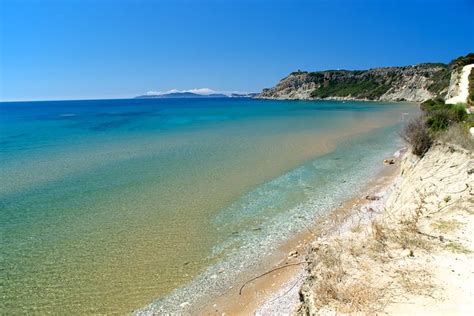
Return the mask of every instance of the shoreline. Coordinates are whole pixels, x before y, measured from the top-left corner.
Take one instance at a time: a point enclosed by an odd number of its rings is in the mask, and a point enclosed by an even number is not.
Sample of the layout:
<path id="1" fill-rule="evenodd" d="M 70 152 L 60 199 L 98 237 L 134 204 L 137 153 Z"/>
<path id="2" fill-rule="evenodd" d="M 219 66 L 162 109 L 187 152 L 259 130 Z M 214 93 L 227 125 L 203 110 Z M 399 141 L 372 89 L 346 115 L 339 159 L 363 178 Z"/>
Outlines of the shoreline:
<path id="1" fill-rule="evenodd" d="M 264 230 L 266 236 L 258 247 L 242 248 L 242 255 L 235 261 L 227 260 L 206 270 L 188 286 L 177 289 L 169 295 L 133 312 L 137 315 L 146 315 L 160 313 L 172 313 L 195 314 L 197 310 L 202 314 L 210 314 L 232 301 L 236 311 L 257 309 L 269 292 L 272 293 L 289 281 L 298 268 L 304 269 L 304 264 L 279 270 L 272 283 L 265 278 L 257 280 L 246 286 L 243 295 L 246 299 L 241 299 L 237 289 L 245 282 L 259 274 L 266 272 L 277 264 L 288 260 L 292 262 L 304 257 L 304 252 L 298 250 L 298 255 L 294 254 L 288 258 L 289 254 L 298 249 L 302 249 L 313 240 L 318 225 L 311 225 L 312 222 L 334 221 L 335 219 L 325 215 L 332 213 L 334 209 L 345 209 L 348 204 L 344 204 L 348 199 L 352 201 L 360 199 L 361 192 L 365 194 L 372 183 L 382 175 L 386 169 L 393 169 L 394 166 L 383 166 L 383 159 L 393 156 L 395 150 L 401 146 L 397 138 L 398 123 L 383 128 L 377 133 L 364 133 L 352 140 L 345 141 L 333 152 L 318 158 L 322 164 L 317 164 L 316 170 L 343 168 L 329 178 L 320 178 L 324 181 L 330 181 L 331 185 L 315 195 L 313 193 L 305 205 L 297 205 L 284 214 L 285 222 L 276 221 L 268 223 L 257 230 Z M 281 225 L 283 229 L 273 234 L 274 224 Z M 341 155 L 350 160 L 349 164 L 339 162 Z M 360 147 L 368 141 L 374 146 Z M 294 169 L 294 174 L 300 174 L 302 170 Z M 313 165 L 300 167 L 312 170 Z M 355 173 L 346 174 L 347 167 Z M 385 137 L 389 135 L 391 140 L 388 144 Z M 257 288 L 265 288 L 262 294 Z M 256 294 L 246 293 L 247 289 Z M 352 150 L 357 145 L 358 151 Z"/>
<path id="2" fill-rule="evenodd" d="M 387 192 L 392 188 L 400 169 L 399 159 L 404 149 L 400 149 L 391 157 L 383 157 L 393 159 L 395 163 L 385 165 L 365 184 L 360 192 L 344 201 L 336 208 L 318 217 L 315 222 L 306 224 L 304 231 L 297 234 L 276 249 L 275 254 L 265 259 L 258 271 L 247 272 L 236 281 L 230 290 L 197 309 L 197 314 L 214 315 L 245 315 L 254 314 L 263 315 L 293 311 L 299 303 L 298 292 L 301 285 L 307 275 L 305 271 L 307 264 L 305 260 L 312 242 L 341 232 L 349 228 L 356 223 L 351 223 L 356 212 L 363 212 L 368 219 L 372 218 L 374 209 L 383 204 L 389 195 Z M 375 196 L 376 200 L 366 199 Z M 383 164 L 383 159 L 379 162 Z"/>
<path id="3" fill-rule="evenodd" d="M 357 197 L 345 201 L 342 205 L 316 221 L 311 227 L 314 233 L 302 234 L 308 238 L 298 241 L 297 237 L 286 244 L 286 251 L 294 249 L 279 261 L 264 267 L 265 273 L 254 273 L 256 279 L 245 295 L 229 293 L 208 304 L 206 309 L 200 310 L 200 314 L 213 315 L 271 315 L 280 314 L 312 315 L 316 314 L 331 315 L 352 313 L 423 314 L 443 315 L 450 313 L 461 315 L 473 314 L 474 308 L 471 298 L 474 293 L 474 240 L 471 233 L 474 228 L 473 214 L 474 160 L 472 152 L 453 144 L 437 142 L 424 158 L 418 158 L 406 150 L 397 152 L 393 165 L 387 166 L 371 181 Z"/>
<path id="4" fill-rule="evenodd" d="M 396 100 L 390 100 L 392 99 L 382 100 L 366 99 L 347 97 L 338 97 L 316 98 L 296 98 L 274 97 L 254 97 L 250 99 L 257 100 L 283 101 L 301 101 L 305 102 L 305 101 L 309 102 L 313 101 L 318 102 L 316 101 L 343 102 L 362 102 L 375 103 L 398 104 L 403 104 L 416 105 L 418 106 L 422 103 L 418 101 Z"/>

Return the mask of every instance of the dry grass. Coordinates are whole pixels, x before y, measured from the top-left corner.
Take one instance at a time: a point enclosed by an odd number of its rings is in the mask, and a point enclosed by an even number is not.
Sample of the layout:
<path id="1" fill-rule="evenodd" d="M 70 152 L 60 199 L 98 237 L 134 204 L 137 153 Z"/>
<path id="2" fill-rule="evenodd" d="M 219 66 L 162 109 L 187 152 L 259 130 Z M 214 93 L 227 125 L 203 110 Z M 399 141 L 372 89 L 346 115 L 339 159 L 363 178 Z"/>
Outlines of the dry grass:
<path id="1" fill-rule="evenodd" d="M 416 249 L 431 250 L 433 245 L 432 241 L 427 239 L 426 236 L 419 234 L 418 224 L 419 220 L 423 213 L 423 209 L 425 202 L 424 196 L 421 196 L 420 206 L 415 210 L 414 214 L 408 216 L 404 216 L 399 223 L 399 228 L 395 232 L 391 234 L 391 240 L 396 243 L 400 245 L 402 249 L 408 249 L 412 250 Z"/>
<path id="2" fill-rule="evenodd" d="M 374 313 L 382 310 L 384 303 L 383 303 L 386 290 L 372 286 L 373 282 L 367 277 L 361 280 L 347 284 L 339 284 L 338 287 L 336 301 L 336 309 L 338 312 L 347 313 L 361 312 L 368 313 Z"/>
<path id="3" fill-rule="evenodd" d="M 322 244 L 315 248 L 317 254 L 314 259 L 317 263 L 312 269 L 317 273 L 313 276 L 316 282 L 312 285 L 313 301 L 314 305 L 319 309 L 329 307 L 337 312 L 348 313 L 356 312 L 373 313 L 382 309 L 382 304 L 387 301 L 383 299 L 385 295 L 384 287 L 376 287 L 374 282 L 369 279 L 369 275 L 367 267 L 362 267 L 363 263 L 358 263 L 357 260 L 351 261 L 354 257 L 358 257 L 364 254 L 364 250 L 363 245 L 354 240 L 341 242 L 337 240 L 330 244 Z M 354 271 L 362 271 L 363 273 L 352 274 Z"/>
<path id="4" fill-rule="evenodd" d="M 380 257 L 386 250 L 388 238 L 388 229 L 381 224 L 381 223 L 374 221 L 373 221 L 371 225 L 371 227 L 372 237 L 375 242 L 374 244 L 373 242 L 371 247 L 372 253 L 369 253 L 370 256 L 375 259 Z"/>
<path id="5" fill-rule="evenodd" d="M 325 308 L 329 307 L 337 312 L 344 313 L 362 312 L 367 313 L 375 313 L 382 310 L 388 299 L 388 291 L 386 281 L 379 280 L 379 285 L 369 278 L 374 272 L 373 267 L 390 262 L 390 249 L 408 248 L 413 249 L 417 248 L 430 249 L 430 241 L 419 234 L 417 228 L 418 214 L 416 216 L 402 220 L 397 228 L 390 228 L 380 222 L 372 221 L 370 228 L 370 233 L 372 238 L 366 239 L 362 242 L 356 238 L 342 241 L 337 239 L 329 244 L 322 244 L 317 247 L 317 255 L 314 261 L 319 263 L 312 269 L 318 273 L 314 277 L 316 281 L 312 287 L 314 304 L 318 308 Z M 409 292 L 429 295 L 433 289 L 428 273 L 422 269 L 412 270 L 396 270 L 397 281 Z"/>
<path id="6" fill-rule="evenodd" d="M 320 278 L 313 290 L 315 300 L 314 302 L 316 307 L 319 308 L 330 306 L 337 312 L 348 313 L 358 312 L 373 313 L 382 309 L 385 293 L 385 289 L 373 286 L 374 282 L 368 278 L 368 274 L 355 278 L 352 276 L 345 277 L 338 273 L 331 273 L 327 271 L 319 276 Z"/>
<path id="7" fill-rule="evenodd" d="M 311 284 L 308 299 L 313 304 L 307 305 L 302 305 L 308 313 L 322 310 L 331 313 L 353 313 L 376 314 L 383 311 L 385 306 L 394 295 L 398 295 L 392 286 L 399 287 L 406 294 L 432 296 L 436 289 L 431 274 L 418 263 L 416 267 L 404 265 L 407 256 L 413 257 L 417 255 L 417 250 L 433 250 L 441 245 L 439 239 L 428 234 L 423 234 L 420 230 L 422 218 L 425 221 L 425 196 L 420 192 L 420 205 L 410 214 L 400 215 L 398 222 L 386 222 L 382 219 L 374 220 L 368 226 L 356 225 L 351 229 L 351 234 L 345 236 L 338 236 L 314 247 L 311 269 Z M 430 225 L 438 231 L 445 233 L 451 232 L 461 227 L 463 223 L 454 220 L 440 220 Z M 458 253 L 471 253 L 471 251 L 458 242 L 443 243 L 443 247 L 447 250 Z M 451 196 L 446 195 L 444 199 L 447 204 L 452 200 Z M 300 315 L 306 313 L 300 310 Z"/>
<path id="8" fill-rule="evenodd" d="M 385 244 L 387 240 L 386 230 L 382 224 L 376 221 L 372 221 L 371 228 L 372 226 L 372 236 L 374 240 L 381 244 Z"/>
<path id="9" fill-rule="evenodd" d="M 462 227 L 464 224 L 454 219 L 450 220 L 438 220 L 438 221 L 431 224 L 432 227 L 438 231 L 444 233 L 449 233 L 454 231 Z"/>
<path id="10" fill-rule="evenodd" d="M 432 281 L 432 276 L 428 271 L 421 269 L 415 269 L 403 268 L 395 271 L 397 280 L 406 292 L 413 294 L 422 295 L 430 295 L 434 292 L 435 286 Z"/>
<path id="11" fill-rule="evenodd" d="M 349 246 L 348 245 L 348 250 L 351 256 L 355 257 L 356 258 L 362 256 L 367 250 L 365 246 L 355 242 L 351 242 Z"/>
<path id="12" fill-rule="evenodd" d="M 319 263 L 322 267 L 328 270 L 323 272 L 324 278 L 331 279 L 335 280 L 336 282 L 340 282 L 345 274 L 346 274 L 343 268 L 341 256 L 342 254 L 342 250 L 339 244 L 336 242 L 336 246 L 322 245 L 318 250 L 318 259 Z"/>
<path id="13" fill-rule="evenodd" d="M 460 146 L 470 151 L 474 151 L 474 138 L 470 136 L 469 132 L 465 126 L 461 124 L 457 124 L 452 126 L 444 133 L 440 136 L 440 140 L 447 143 L 452 143 Z"/>
<path id="14" fill-rule="evenodd" d="M 468 254 L 472 253 L 472 251 L 460 243 L 453 241 L 448 243 L 444 246 L 445 249 L 454 253 L 459 253 Z"/>
<path id="15" fill-rule="evenodd" d="M 351 228 L 351 232 L 354 233 L 360 233 L 362 230 L 362 226 L 363 225 L 359 224 Z"/>
<path id="16" fill-rule="evenodd" d="M 394 237 L 394 240 L 404 249 L 408 249 L 412 250 L 416 249 L 429 250 L 433 248 L 433 242 L 426 237 L 418 233 L 416 222 L 406 222 L 397 233 Z"/>

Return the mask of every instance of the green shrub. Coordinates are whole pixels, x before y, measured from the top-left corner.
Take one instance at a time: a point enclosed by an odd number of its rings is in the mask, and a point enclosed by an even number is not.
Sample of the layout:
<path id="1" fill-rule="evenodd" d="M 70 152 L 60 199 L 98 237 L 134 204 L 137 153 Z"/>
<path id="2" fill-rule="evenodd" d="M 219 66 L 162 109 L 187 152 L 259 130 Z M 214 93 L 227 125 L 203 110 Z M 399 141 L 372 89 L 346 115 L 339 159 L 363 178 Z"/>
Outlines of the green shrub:
<path id="1" fill-rule="evenodd" d="M 431 100 L 431 99 L 426 101 L 421 104 L 421 108 L 426 115 L 426 123 L 429 128 L 432 132 L 437 132 L 445 130 L 450 126 L 456 123 L 465 121 L 469 117 L 463 104 L 450 105 L 452 104 L 445 104 L 443 100 L 439 99 Z"/>
<path id="2" fill-rule="evenodd" d="M 472 113 L 470 113 L 466 119 L 464 124 L 467 130 L 472 127 L 474 127 L 474 114 Z"/>
<path id="3" fill-rule="evenodd" d="M 467 119 L 468 115 L 468 114 L 464 105 L 462 104 L 455 104 L 457 105 L 452 105 L 451 109 L 453 113 L 455 121 L 457 122 L 461 122 Z"/>
<path id="4" fill-rule="evenodd" d="M 350 80 L 336 81 L 330 81 L 322 84 L 317 88 L 312 91 L 311 97 L 316 98 L 326 98 L 332 96 L 343 97 L 352 96 L 350 97 L 364 98 L 372 100 L 377 98 L 384 94 L 391 87 L 388 85 L 379 84 L 373 80 L 369 79 L 356 79 Z"/>
<path id="5" fill-rule="evenodd" d="M 432 99 L 427 100 L 421 103 L 421 109 L 426 112 L 434 110 L 439 109 L 445 106 L 444 99 L 443 99 L 439 97 L 438 98 Z"/>
<path id="6" fill-rule="evenodd" d="M 474 53 L 470 53 L 465 56 L 458 57 L 458 58 L 450 62 L 450 65 L 449 65 L 451 69 L 459 69 L 466 65 L 473 64 L 474 62 Z"/>
<path id="7" fill-rule="evenodd" d="M 453 112 L 450 111 L 446 109 L 441 109 L 430 112 L 429 116 L 427 116 L 426 123 L 430 130 L 434 132 L 445 130 L 452 124 L 455 122 Z"/>

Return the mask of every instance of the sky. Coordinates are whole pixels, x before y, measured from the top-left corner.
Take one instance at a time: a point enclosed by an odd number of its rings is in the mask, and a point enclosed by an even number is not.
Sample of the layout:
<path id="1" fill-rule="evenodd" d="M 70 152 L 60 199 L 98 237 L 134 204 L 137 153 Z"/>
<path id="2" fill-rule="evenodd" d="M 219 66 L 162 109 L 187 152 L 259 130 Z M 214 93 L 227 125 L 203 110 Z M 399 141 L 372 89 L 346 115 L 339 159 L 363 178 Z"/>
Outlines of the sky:
<path id="1" fill-rule="evenodd" d="M 0 0 L 0 101 L 114 98 L 125 98 L 156 91 L 204 89 L 197 91 L 256 92 L 273 85 L 294 70 L 363 69 L 372 67 L 406 65 L 424 62 L 445 62 L 474 51 L 474 0 L 397 0 L 329 0 L 325 1 L 283 0 L 266 1 L 262 0 L 187 0 Z"/>

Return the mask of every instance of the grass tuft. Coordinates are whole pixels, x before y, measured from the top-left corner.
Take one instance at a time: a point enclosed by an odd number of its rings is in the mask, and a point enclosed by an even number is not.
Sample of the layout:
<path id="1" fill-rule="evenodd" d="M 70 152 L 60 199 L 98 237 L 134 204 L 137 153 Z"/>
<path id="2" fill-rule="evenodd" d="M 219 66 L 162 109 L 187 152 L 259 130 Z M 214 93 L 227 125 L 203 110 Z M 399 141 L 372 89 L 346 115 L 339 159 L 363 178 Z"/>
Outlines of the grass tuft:
<path id="1" fill-rule="evenodd" d="M 464 224 L 458 221 L 453 219 L 454 220 L 440 220 L 436 222 L 432 223 L 432 227 L 439 231 L 440 232 L 445 233 L 449 233 L 454 231 L 462 227 Z"/>
<path id="2" fill-rule="evenodd" d="M 430 273 L 423 269 L 414 269 L 405 268 L 396 270 L 396 274 L 398 281 L 403 288 L 409 293 L 419 295 L 430 295 L 434 292 L 435 286 L 432 281 L 432 277 Z"/>
<path id="3" fill-rule="evenodd" d="M 458 242 L 453 241 L 448 243 L 444 246 L 445 249 L 454 253 L 459 253 L 468 254 L 472 253 L 472 251 L 460 243 Z"/>

